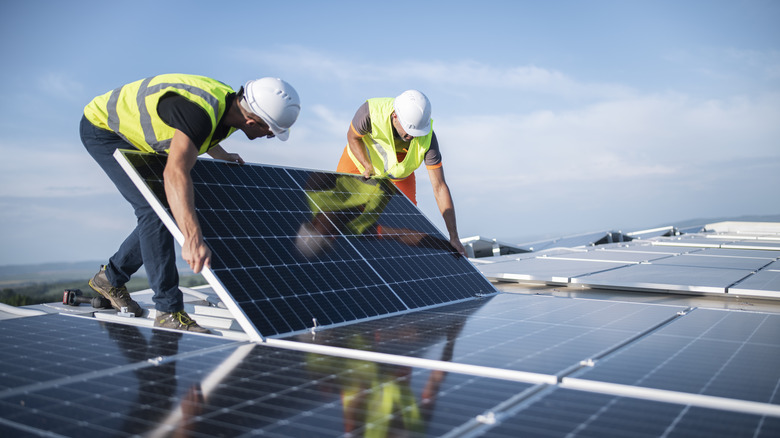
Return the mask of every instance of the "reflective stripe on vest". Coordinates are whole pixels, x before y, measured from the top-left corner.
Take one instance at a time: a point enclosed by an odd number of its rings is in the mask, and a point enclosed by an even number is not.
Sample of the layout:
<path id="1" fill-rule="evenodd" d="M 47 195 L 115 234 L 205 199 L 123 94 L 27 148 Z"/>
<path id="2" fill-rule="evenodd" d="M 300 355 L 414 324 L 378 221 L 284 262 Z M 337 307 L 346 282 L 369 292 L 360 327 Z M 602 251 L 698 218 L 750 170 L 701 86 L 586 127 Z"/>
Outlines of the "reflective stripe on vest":
<path id="1" fill-rule="evenodd" d="M 412 174 L 423 163 L 425 154 L 430 147 L 433 129 L 424 137 L 416 137 L 411 140 L 406 156 L 402 162 L 398 162 L 396 153 L 391 115 L 393 111 L 394 98 L 374 98 L 368 99 L 369 111 L 371 122 L 371 133 L 362 137 L 363 144 L 365 145 L 373 166 L 375 177 L 389 177 L 393 179 L 402 179 Z M 358 169 L 362 172 L 364 168 L 348 147 L 348 154 Z"/>
<path id="2" fill-rule="evenodd" d="M 85 115 L 95 125 L 113 131 L 126 141 L 144 151 L 151 152 L 168 151 L 174 130 L 160 119 L 155 112 L 150 112 L 150 107 L 155 109 L 159 99 L 169 91 L 181 90 L 183 96 L 205 110 L 212 122 L 212 133 L 202 145 L 198 145 L 200 154 L 206 152 L 211 146 L 213 132 L 222 116 L 227 110 L 224 106 L 226 96 L 234 91 L 230 87 L 215 80 L 199 76 L 189 75 L 168 74 L 147 78 L 115 89 L 105 95 L 96 97 L 85 109 Z M 136 86 L 134 99 L 136 107 L 120 109 L 120 103 L 123 93 L 132 93 Z M 123 130 L 121 120 L 126 117 L 124 123 L 132 125 L 129 129 Z M 228 131 L 228 136 L 236 130 L 232 128 Z M 119 115 L 124 109 L 129 114 Z M 200 99 L 191 99 L 187 94 Z M 126 99 L 133 99 L 133 96 L 127 96 Z M 156 80 L 163 81 L 152 84 Z M 146 101 L 152 96 L 151 102 Z M 136 129 L 131 128 L 136 123 Z"/>

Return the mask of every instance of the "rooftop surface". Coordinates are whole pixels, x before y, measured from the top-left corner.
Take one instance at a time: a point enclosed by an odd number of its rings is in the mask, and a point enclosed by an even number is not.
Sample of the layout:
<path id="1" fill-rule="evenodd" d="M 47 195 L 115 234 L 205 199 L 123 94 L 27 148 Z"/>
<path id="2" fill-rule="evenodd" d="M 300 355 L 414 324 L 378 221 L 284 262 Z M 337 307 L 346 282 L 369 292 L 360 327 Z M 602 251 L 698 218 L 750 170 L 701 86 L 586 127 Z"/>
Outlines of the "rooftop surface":
<path id="1" fill-rule="evenodd" d="M 494 278 L 499 293 L 450 304 L 347 324 L 337 324 L 252 342 L 209 286 L 186 290 L 188 312 L 216 335 L 180 333 L 152 328 L 152 319 L 119 317 L 114 311 L 50 304 L 27 309 L 38 316 L 5 315 L 1 323 L 0 432 L 9 437 L 21 434 L 65 436 L 93 435 L 198 436 L 490 436 L 740 436 L 777 436 L 780 431 L 780 314 L 772 283 L 761 288 L 739 286 L 761 274 L 773 275 L 780 251 L 776 224 L 764 224 L 757 233 L 754 224 L 713 224 L 693 234 L 667 236 L 471 259 L 490 278 Z M 628 268 L 647 265 L 685 272 L 641 282 L 628 275 L 600 276 L 598 286 L 586 278 L 602 272 L 631 272 Z M 132 294 L 144 306 L 151 309 L 150 290 Z M 703 260 L 713 274 L 700 279 Z"/>

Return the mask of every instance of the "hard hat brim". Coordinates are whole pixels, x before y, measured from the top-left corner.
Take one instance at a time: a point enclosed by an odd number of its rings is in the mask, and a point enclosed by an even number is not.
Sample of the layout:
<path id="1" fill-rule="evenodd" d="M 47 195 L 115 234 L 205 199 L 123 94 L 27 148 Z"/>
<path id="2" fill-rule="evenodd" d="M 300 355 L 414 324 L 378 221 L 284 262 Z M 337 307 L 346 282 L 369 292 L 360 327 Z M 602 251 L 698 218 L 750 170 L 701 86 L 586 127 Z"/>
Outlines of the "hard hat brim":
<path id="1" fill-rule="evenodd" d="M 289 130 L 284 130 L 284 131 L 276 133 L 275 131 L 274 134 L 275 138 L 276 138 L 282 141 L 287 141 L 289 137 Z"/>
<path id="2" fill-rule="evenodd" d="M 405 129 L 406 133 L 414 137 L 422 137 L 427 136 L 431 129 L 430 124 L 430 122 L 427 127 L 424 129 Z"/>

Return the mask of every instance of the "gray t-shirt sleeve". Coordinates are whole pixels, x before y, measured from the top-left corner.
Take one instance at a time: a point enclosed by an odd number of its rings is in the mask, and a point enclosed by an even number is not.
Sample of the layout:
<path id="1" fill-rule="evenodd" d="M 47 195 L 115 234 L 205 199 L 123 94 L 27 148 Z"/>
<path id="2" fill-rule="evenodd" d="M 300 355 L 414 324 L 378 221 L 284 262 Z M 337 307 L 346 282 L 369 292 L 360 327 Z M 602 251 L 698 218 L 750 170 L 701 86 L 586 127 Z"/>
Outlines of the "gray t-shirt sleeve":
<path id="1" fill-rule="evenodd" d="M 352 119 L 352 128 L 358 135 L 363 136 L 371 133 L 371 120 L 368 102 L 364 102 L 358 109 Z M 425 155 L 424 161 L 426 166 L 436 166 L 440 164 L 442 159 L 437 138 L 435 132 L 432 134 L 431 145 Z"/>
<path id="2" fill-rule="evenodd" d="M 442 159 L 437 138 L 435 132 L 433 132 L 430 146 L 428 150 L 425 155 L 424 161 L 426 166 L 436 166 L 441 164 Z"/>
<path id="3" fill-rule="evenodd" d="M 368 102 L 364 102 L 358 109 L 355 114 L 352 120 L 352 127 L 358 135 L 363 136 L 371 133 L 371 122 L 369 109 Z"/>

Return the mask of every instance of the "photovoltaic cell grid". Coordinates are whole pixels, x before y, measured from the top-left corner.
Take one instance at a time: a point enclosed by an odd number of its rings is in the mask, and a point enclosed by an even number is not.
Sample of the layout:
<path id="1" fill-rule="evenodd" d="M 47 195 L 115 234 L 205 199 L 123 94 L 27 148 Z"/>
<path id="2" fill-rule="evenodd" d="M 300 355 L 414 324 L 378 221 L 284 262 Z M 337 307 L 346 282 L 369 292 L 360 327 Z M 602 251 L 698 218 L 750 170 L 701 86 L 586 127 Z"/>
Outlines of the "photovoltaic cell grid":
<path id="1" fill-rule="evenodd" d="M 175 432 L 193 436 L 337 436 L 349 432 L 356 436 L 382 435 L 391 436 L 440 436 L 529 388 L 530 384 L 452 373 L 439 373 L 432 370 L 295 351 L 178 333 L 57 315 L 49 315 L 0 322 L 0 328 L 21 338 L 21 333 L 35 331 L 41 324 L 61 329 L 43 331 L 39 337 L 48 345 L 69 344 L 73 335 L 91 340 L 91 353 L 82 358 L 80 366 L 63 369 L 59 378 L 0 390 L 0 436 L 46 435 L 51 436 L 83 436 L 88 429 L 90 436 L 170 436 Z M 0 347 L 6 348 L 15 343 L 14 336 L 0 337 Z M 44 366 L 41 361 L 32 363 L 32 373 Z M 100 360 L 100 356 L 111 356 L 111 364 Z"/>
<path id="2" fill-rule="evenodd" d="M 576 376 L 592 380 L 666 390 L 671 390 L 780 405 L 780 315 L 703 309 L 695 309 L 683 317 L 630 345 Z"/>
<path id="3" fill-rule="evenodd" d="M 780 328 L 780 315 L 760 313 L 685 308 L 677 306 L 508 294 L 499 295 L 381 319 L 331 328 L 316 334 L 303 333 L 290 338 L 298 341 L 492 368 L 558 375 L 561 387 L 541 389 L 537 395 L 528 395 L 495 415 L 501 419 L 496 426 L 475 423 L 473 428 L 490 436 L 654 436 L 734 436 L 738 435 L 773 436 L 780 426 L 777 406 L 780 402 L 780 346 L 776 334 Z M 709 400 L 681 401 L 689 395 L 717 398 L 715 410 Z"/>
<path id="4" fill-rule="evenodd" d="M 314 334 L 302 333 L 288 339 L 315 344 L 364 349 L 369 351 L 509 370 L 558 375 L 578 366 L 583 360 L 595 359 L 632 341 L 636 336 L 677 318 L 679 313 L 687 309 L 682 306 L 650 305 L 640 303 L 581 300 L 554 297 L 507 294 L 500 294 L 491 297 L 370 321 L 331 328 Z M 356 345 L 351 343 L 357 333 L 363 333 L 366 341 Z M 447 345 L 451 345 L 452 351 L 447 351 Z"/>
<path id="5" fill-rule="evenodd" d="M 112 324 L 101 324 L 99 330 L 95 321 L 81 318 L 46 315 L 32 318 L 19 318 L 2 321 L 0 335 L 0 393 L 59 380 L 80 374 L 147 362 L 161 356 L 190 353 L 201 349 L 217 347 L 226 344 L 225 339 L 187 336 L 183 340 L 181 333 L 155 331 L 151 339 L 147 339 L 150 331 L 131 326 Z"/>
<path id="6" fill-rule="evenodd" d="M 733 412 L 632 398 L 625 398 L 556 388 L 519 411 L 505 415 L 500 423 L 493 427 L 485 428 L 485 435 L 493 438 L 540 437 L 668 437 L 734 437 L 741 436 L 764 437 L 775 437 L 780 435 L 780 419 L 749 413 Z"/>
<path id="7" fill-rule="evenodd" d="M 211 284 L 245 329 L 254 328 L 262 337 L 310 329 L 316 325 L 331 325 L 472 298 L 477 295 L 494 293 L 495 289 L 468 261 L 455 253 L 441 234 L 409 200 L 387 181 L 363 181 L 361 177 L 251 164 L 240 166 L 212 160 L 198 160 L 191 172 L 194 187 L 196 212 L 206 241 L 212 251 L 211 271 L 218 284 Z M 116 156 L 172 232 L 182 240 L 166 202 L 162 177 L 167 157 L 119 151 Z"/>
<path id="8" fill-rule="evenodd" d="M 57 315 L 0 321 L 0 351 L 10 351 L 32 332 L 37 346 L 23 357 L 3 357 L 4 379 L 12 375 L 18 383 L 0 388 L 0 435 L 18 436 L 20 432 L 81 436 L 86 423 L 94 435 L 129 436 L 164 436 L 183 428 L 197 435 L 334 436 L 349 432 L 356 437 L 382 430 L 388 435 L 437 436 L 778 436 L 780 416 L 756 412 L 706 408 L 674 401 L 678 395 L 699 394 L 776 404 L 779 365 L 776 336 L 780 315 L 696 309 L 628 344 L 570 375 L 598 381 L 671 390 L 675 396 L 659 399 L 624 397 L 567 388 L 570 377 L 563 377 L 561 386 L 532 384 L 499 379 L 292 350 L 254 344 Z M 625 312 L 624 321 L 608 318 L 612 305 L 621 313 L 626 303 L 501 294 L 491 297 L 324 330 L 316 336 L 338 336 L 341 345 L 362 349 L 373 343 L 374 350 L 406 353 L 425 350 L 441 361 L 456 361 L 478 348 L 479 339 L 468 339 L 476 333 L 485 344 L 511 338 L 523 340 L 502 350 L 509 356 L 528 345 L 542 353 L 555 340 L 543 335 L 528 336 L 515 329 L 481 332 L 501 323 L 534 319 L 552 325 L 580 325 L 586 333 L 578 342 L 603 336 L 586 328 L 612 325 L 631 328 L 637 313 Z M 61 369 L 36 382 L 15 378 Z M 665 314 L 652 312 L 644 318 L 661 320 Z M 390 323 L 365 330 L 365 325 L 382 321 Z M 498 349 L 483 356 L 502 359 Z M 635 304 L 636 309 L 668 306 Z"/>

